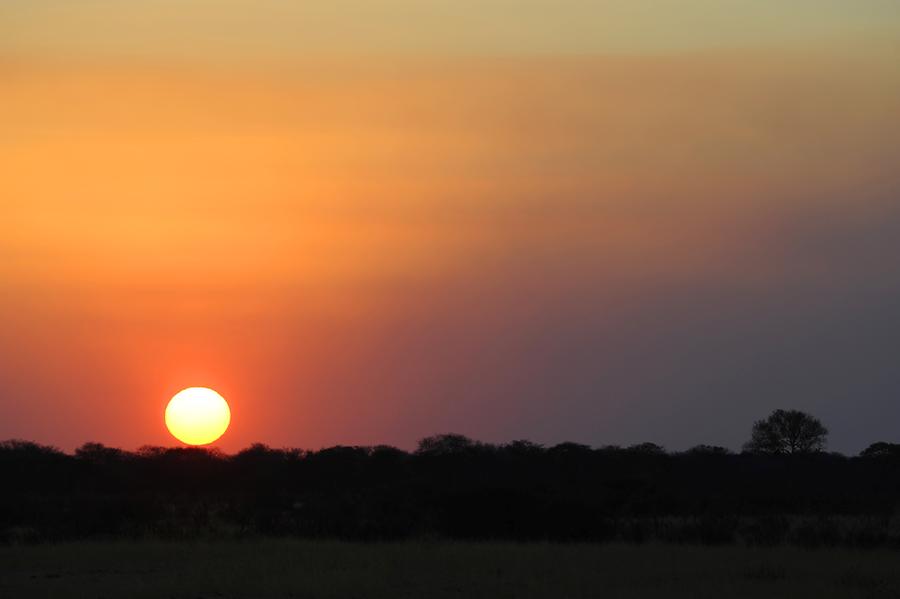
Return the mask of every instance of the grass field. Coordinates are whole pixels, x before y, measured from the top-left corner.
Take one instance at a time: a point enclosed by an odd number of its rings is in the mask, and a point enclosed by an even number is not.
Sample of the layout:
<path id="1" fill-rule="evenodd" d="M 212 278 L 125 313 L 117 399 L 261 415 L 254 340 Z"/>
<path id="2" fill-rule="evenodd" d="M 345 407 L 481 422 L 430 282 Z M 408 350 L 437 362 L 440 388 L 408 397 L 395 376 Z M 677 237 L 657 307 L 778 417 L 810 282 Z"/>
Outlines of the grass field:
<path id="1" fill-rule="evenodd" d="M 276 540 L 181 543 L 157 542 L 92 542 L 0 548 L 0 598 L 231 598 L 299 597 L 318 598 L 486 597 L 495 598 L 634 598 L 655 597 L 737 599 L 746 597 L 785 598 L 900 598 L 900 552 L 836 550 L 766 549 L 735 547 L 711 548 L 655 545 L 643 546 L 417 542 L 413 543 L 379 544 Z"/>

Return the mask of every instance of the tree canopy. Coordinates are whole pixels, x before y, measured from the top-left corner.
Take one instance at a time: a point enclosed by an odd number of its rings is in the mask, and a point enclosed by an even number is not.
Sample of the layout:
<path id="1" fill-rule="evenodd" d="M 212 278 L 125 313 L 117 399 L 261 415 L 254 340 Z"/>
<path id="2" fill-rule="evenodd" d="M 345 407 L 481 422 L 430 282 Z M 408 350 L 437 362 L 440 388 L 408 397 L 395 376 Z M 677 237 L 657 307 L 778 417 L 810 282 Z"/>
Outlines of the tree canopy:
<path id="1" fill-rule="evenodd" d="M 754 423 L 750 441 L 744 445 L 745 450 L 753 453 L 776 454 L 790 454 L 810 453 L 822 451 L 826 447 L 828 430 L 818 419 L 807 413 L 796 410 L 784 410 L 778 409 L 773 412 L 765 419 Z"/>

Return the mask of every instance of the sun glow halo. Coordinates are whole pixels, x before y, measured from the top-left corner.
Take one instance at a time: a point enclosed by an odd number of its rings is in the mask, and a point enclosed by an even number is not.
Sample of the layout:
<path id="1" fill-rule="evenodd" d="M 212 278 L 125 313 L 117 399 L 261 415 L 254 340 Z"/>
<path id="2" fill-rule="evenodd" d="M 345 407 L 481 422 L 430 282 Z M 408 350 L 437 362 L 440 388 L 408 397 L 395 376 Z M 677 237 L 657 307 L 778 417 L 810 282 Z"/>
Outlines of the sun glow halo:
<path id="1" fill-rule="evenodd" d="M 222 396 L 212 389 L 200 387 L 192 387 L 183 390 L 176 394 L 167 405 L 165 412 L 166 425 L 171 434 L 180 441 L 189 445 L 206 445 L 215 441 L 223 435 L 230 423 L 231 414 L 228 404 Z"/>

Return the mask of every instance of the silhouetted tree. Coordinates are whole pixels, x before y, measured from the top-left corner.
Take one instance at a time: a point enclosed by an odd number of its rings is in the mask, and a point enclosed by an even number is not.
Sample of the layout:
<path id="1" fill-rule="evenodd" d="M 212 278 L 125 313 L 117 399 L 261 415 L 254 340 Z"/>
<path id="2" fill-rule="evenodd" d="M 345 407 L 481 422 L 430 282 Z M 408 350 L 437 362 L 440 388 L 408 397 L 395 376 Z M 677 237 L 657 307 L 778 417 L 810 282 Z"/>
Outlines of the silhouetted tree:
<path id="1" fill-rule="evenodd" d="M 62 455 L 62 453 L 57 447 L 41 445 L 33 442 L 16 439 L 11 439 L 0 442 L 0 452 L 13 454 L 18 457 L 23 456 L 39 456 Z"/>
<path id="2" fill-rule="evenodd" d="M 431 436 L 420 440 L 418 446 L 417 453 L 423 455 L 442 455 L 463 453 L 469 450 L 476 448 L 477 443 L 463 435 L 450 433 Z"/>
<path id="3" fill-rule="evenodd" d="M 663 455 L 666 453 L 664 448 L 657 444 L 649 442 L 642 443 L 633 445 L 627 448 L 628 452 L 646 455 Z"/>
<path id="4" fill-rule="evenodd" d="M 900 458 L 900 444 L 881 442 L 875 442 L 860 453 L 861 457 L 870 458 Z"/>
<path id="5" fill-rule="evenodd" d="M 563 442 L 551 447 L 548 451 L 551 455 L 560 456 L 586 456 L 591 454 L 593 450 L 588 445 L 572 442 Z"/>
<path id="6" fill-rule="evenodd" d="M 755 422 L 750 440 L 743 448 L 750 453 L 775 454 L 796 454 L 817 452 L 823 450 L 826 444 L 828 431 L 818 419 L 807 413 L 796 410 L 779 410 L 774 411 L 766 419 Z"/>
<path id="7" fill-rule="evenodd" d="M 75 456 L 77 459 L 93 463 L 98 463 L 103 464 L 117 462 L 121 461 L 127 458 L 128 454 L 121 449 L 108 447 L 102 444 L 93 442 L 88 442 L 75 450 Z"/>
<path id="8" fill-rule="evenodd" d="M 502 449 L 512 455 L 527 456 L 536 456 L 541 454 L 545 451 L 542 445 L 525 440 L 516 440 L 502 446 Z"/>

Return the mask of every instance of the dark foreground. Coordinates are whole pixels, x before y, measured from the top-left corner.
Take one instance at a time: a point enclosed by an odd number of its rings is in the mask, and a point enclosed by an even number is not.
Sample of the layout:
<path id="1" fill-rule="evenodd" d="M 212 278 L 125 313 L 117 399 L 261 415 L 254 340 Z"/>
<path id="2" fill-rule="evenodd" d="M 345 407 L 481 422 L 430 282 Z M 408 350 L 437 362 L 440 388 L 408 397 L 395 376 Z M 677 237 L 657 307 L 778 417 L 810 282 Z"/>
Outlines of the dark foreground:
<path id="1" fill-rule="evenodd" d="M 900 552 L 873 550 L 721 547 L 713 548 L 666 545 L 579 545 L 419 542 L 376 544 L 283 540 L 235 542 L 92 542 L 0 548 L 0 597 L 141 598 L 323 597 L 396 598 L 400 597 L 571 598 L 591 597 L 632 598 L 655 597 L 737 599 L 745 597 L 887 598 L 900 596 Z"/>

